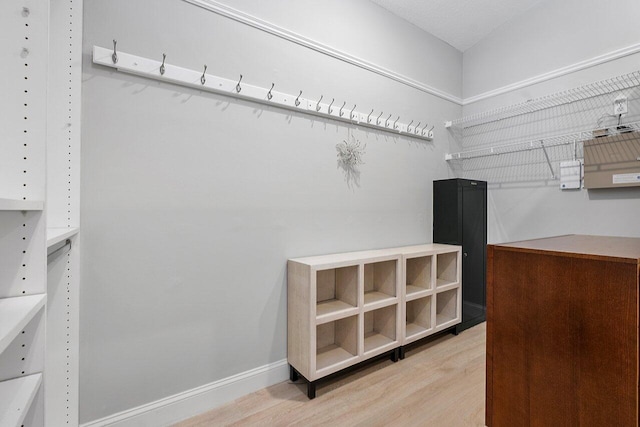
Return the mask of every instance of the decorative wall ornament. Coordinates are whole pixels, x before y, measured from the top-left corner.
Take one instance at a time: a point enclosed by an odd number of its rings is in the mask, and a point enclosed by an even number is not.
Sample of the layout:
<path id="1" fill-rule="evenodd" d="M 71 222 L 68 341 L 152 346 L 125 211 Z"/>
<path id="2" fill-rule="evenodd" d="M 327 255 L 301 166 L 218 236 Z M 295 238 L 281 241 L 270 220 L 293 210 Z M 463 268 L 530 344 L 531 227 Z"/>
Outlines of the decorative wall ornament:
<path id="1" fill-rule="evenodd" d="M 358 168 L 359 165 L 364 164 L 363 158 L 365 153 L 366 144 L 361 144 L 359 140 L 354 137 L 350 128 L 348 130 L 347 139 L 336 145 L 338 168 L 342 169 L 346 181 L 349 188 L 359 187 L 360 175 Z"/>
<path id="2" fill-rule="evenodd" d="M 365 153 L 366 144 L 362 144 L 349 132 L 347 139 L 336 145 L 338 161 L 343 167 L 353 168 L 361 164 L 364 164 L 363 157 Z"/>

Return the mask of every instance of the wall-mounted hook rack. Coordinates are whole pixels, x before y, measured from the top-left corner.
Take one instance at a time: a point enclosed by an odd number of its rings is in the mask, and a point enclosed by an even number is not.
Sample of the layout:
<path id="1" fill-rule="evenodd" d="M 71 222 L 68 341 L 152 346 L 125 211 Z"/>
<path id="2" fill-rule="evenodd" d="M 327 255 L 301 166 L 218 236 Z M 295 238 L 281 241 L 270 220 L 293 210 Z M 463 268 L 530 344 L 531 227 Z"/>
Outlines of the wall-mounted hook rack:
<path id="1" fill-rule="evenodd" d="M 417 133 L 409 132 L 407 124 L 397 123 L 397 129 L 386 125 L 384 119 L 380 121 L 372 120 L 370 124 L 367 119 L 367 114 L 352 110 L 346 114 L 344 108 L 345 102 L 342 108 L 329 108 L 331 104 L 326 104 L 316 100 L 302 98 L 302 90 L 298 96 L 275 91 L 272 84 L 271 89 L 248 84 L 243 81 L 240 88 L 240 81 L 228 79 L 206 73 L 202 71 L 192 70 L 165 63 L 164 68 L 164 74 L 160 74 L 161 61 L 117 51 L 117 62 L 113 62 L 114 49 L 93 46 L 93 63 L 116 69 L 117 71 L 161 81 L 259 103 L 278 107 L 297 112 L 328 118 L 332 120 L 391 133 L 424 140 L 433 140 L 433 130 Z"/>

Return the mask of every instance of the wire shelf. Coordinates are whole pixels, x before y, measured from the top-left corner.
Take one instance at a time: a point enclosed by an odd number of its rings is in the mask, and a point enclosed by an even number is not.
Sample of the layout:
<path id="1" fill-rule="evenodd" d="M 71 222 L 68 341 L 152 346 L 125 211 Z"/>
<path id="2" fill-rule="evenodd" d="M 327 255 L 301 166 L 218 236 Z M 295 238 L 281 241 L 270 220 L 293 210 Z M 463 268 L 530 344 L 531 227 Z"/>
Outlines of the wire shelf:
<path id="1" fill-rule="evenodd" d="M 637 136 L 640 131 L 640 71 L 632 73 L 525 102 L 458 119 L 449 128 L 450 152 L 444 156 L 456 176 L 472 179 L 480 179 L 495 183 L 518 183 L 555 180 L 559 172 L 560 162 L 583 158 L 583 142 L 599 136 L 618 135 L 623 138 L 625 134 Z M 615 106 L 622 98 L 626 99 L 627 112 L 623 114 L 616 113 Z"/>
<path id="2" fill-rule="evenodd" d="M 460 160 L 526 151 L 578 143 L 593 139 L 599 136 L 604 136 L 623 135 L 633 132 L 640 132 L 640 122 L 628 123 L 618 129 L 609 129 L 602 135 L 597 134 L 601 129 L 581 131 L 562 135 L 558 135 L 543 139 L 525 140 L 503 145 L 491 146 L 454 153 L 446 154 L 445 160 Z"/>
<path id="3" fill-rule="evenodd" d="M 453 120 L 447 123 L 447 127 L 460 127 L 464 129 L 471 127 L 476 126 L 542 110 L 591 98 L 640 86 L 640 71 L 636 71 L 631 73 L 596 82 L 568 90 L 559 92 L 539 98 L 508 106 L 502 107 Z"/>

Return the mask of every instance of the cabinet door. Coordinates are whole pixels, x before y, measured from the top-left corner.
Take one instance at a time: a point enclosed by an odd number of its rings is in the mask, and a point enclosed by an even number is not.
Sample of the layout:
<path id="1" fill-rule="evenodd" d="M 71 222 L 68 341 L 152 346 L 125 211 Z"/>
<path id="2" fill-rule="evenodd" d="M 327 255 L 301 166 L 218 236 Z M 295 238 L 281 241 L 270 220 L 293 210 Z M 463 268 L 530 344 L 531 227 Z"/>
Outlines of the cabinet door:
<path id="1" fill-rule="evenodd" d="M 486 190 L 483 186 L 470 184 L 462 185 L 462 235 L 463 257 L 463 322 L 480 317 L 484 317 L 486 304 L 485 286 L 486 274 L 485 268 L 486 252 Z"/>
<path id="2" fill-rule="evenodd" d="M 462 194 L 459 188 L 459 179 L 452 180 L 434 181 L 433 210 L 433 241 L 437 243 L 460 245 L 462 242 L 462 221 L 461 223 Z"/>

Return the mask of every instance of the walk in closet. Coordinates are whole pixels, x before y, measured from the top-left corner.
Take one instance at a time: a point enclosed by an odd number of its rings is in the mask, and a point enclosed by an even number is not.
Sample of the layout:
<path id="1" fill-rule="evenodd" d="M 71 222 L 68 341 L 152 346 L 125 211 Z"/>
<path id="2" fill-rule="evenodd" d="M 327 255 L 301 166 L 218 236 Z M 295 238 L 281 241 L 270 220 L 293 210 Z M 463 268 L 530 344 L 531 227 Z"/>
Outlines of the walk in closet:
<path id="1" fill-rule="evenodd" d="M 621 0 L 615 6 L 598 0 L 424 0 L 4 0 L 0 6 L 0 427 L 119 427 L 219 425 L 486 425 L 487 334 L 499 355 L 512 325 L 491 325 L 490 310 L 503 322 L 501 307 L 525 306 L 530 318 L 545 319 L 508 280 L 510 265 L 493 262 L 502 271 L 490 271 L 486 248 L 567 235 L 640 238 L 640 50 L 639 1 Z M 494 427 L 505 419 L 505 389 L 514 357 L 495 359 Z M 518 318 L 511 339 L 527 341 L 535 327 Z M 501 293 L 490 294 L 486 278 L 500 273 Z M 532 262 L 530 273 L 546 268 Z"/>

